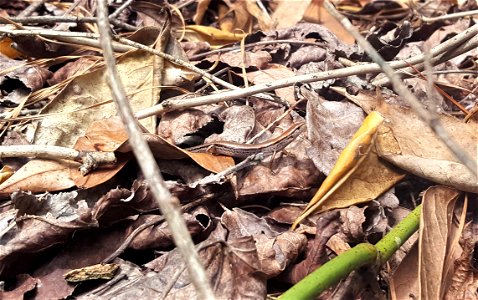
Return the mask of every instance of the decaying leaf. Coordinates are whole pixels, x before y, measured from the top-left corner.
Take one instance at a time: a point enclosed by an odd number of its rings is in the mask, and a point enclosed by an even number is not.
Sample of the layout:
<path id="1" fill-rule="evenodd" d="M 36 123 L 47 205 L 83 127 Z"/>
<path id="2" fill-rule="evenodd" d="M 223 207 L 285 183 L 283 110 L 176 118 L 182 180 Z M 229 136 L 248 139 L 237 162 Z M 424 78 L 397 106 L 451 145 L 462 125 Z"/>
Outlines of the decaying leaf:
<path id="1" fill-rule="evenodd" d="M 359 105 L 366 111 L 375 109 L 381 113 L 386 120 L 383 125 L 377 138 L 377 153 L 380 157 L 401 168 L 416 175 L 438 183 L 451 186 L 461 190 L 477 193 L 478 189 L 478 180 L 445 146 L 425 123 L 418 118 L 409 108 L 388 104 L 370 93 L 362 92 L 355 96 L 347 93 L 344 88 L 333 87 L 333 89 Z M 439 120 L 462 149 L 466 151 L 471 158 L 477 158 L 478 152 L 478 123 L 474 122 L 465 123 L 449 115 L 441 114 Z"/>
<path id="2" fill-rule="evenodd" d="M 438 299 L 443 297 L 452 283 L 451 278 L 460 270 L 453 265 L 457 258 L 461 255 L 462 251 L 458 241 L 463 229 L 463 214 L 466 210 L 466 206 L 461 208 L 457 201 L 460 193 L 456 190 L 443 186 L 436 186 L 428 189 L 423 196 L 423 205 L 420 224 L 419 244 L 412 248 L 402 261 L 393 275 L 391 283 L 391 293 L 397 300 L 410 295 L 424 299 Z M 458 225 L 454 220 L 457 216 L 460 220 Z"/>
<path id="3" fill-rule="evenodd" d="M 119 264 L 98 264 L 90 266 L 79 269 L 72 270 L 68 272 L 64 275 L 65 280 L 69 282 L 80 282 L 84 281 L 101 279 L 108 280 L 112 279 L 119 268 Z"/>
<path id="4" fill-rule="evenodd" d="M 442 299 L 449 288 L 451 283 L 451 279 L 455 271 L 454 263 L 461 254 L 462 250 L 458 243 L 465 223 L 464 214 L 466 214 L 466 202 L 462 208 L 462 217 L 459 217 L 460 206 L 457 202 L 460 193 L 453 189 L 439 186 L 430 188 L 424 193 L 423 198 L 422 210 L 419 235 L 419 288 L 421 299 Z M 453 219 L 458 215 L 459 219 L 457 224 Z"/>
<path id="5" fill-rule="evenodd" d="M 47 144 L 68 147 L 72 147 L 78 138 L 84 134 L 92 122 L 101 119 L 109 118 L 117 114 L 113 102 L 72 114 L 64 114 L 43 118 L 40 123 L 36 133 L 35 144 Z M 79 76 L 72 80 L 56 98 L 44 109 L 42 113 L 53 113 L 68 112 L 97 104 L 111 99 L 111 94 L 105 78 L 105 69 L 102 68 L 94 72 Z M 154 75 L 153 62 L 156 56 L 140 51 L 136 51 L 124 55 L 118 61 L 117 67 L 126 89 L 131 93 L 130 102 L 134 110 L 152 106 L 155 101 L 153 87 L 157 85 Z M 142 121 L 142 125 L 152 132 L 155 128 L 153 117 Z"/>

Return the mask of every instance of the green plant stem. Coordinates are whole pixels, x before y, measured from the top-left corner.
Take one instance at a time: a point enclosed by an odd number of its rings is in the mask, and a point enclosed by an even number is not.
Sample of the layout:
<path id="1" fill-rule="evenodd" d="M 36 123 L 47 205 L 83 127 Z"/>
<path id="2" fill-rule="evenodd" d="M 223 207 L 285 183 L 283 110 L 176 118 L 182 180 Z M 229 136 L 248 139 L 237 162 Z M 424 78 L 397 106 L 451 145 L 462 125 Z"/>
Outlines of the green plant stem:
<path id="1" fill-rule="evenodd" d="M 379 253 L 380 257 L 380 262 L 378 262 L 380 265 L 384 263 L 390 259 L 390 258 L 416 230 L 418 230 L 420 218 L 421 206 L 422 205 L 418 205 L 411 213 L 398 224 L 386 235 L 378 242 L 375 245 L 375 247 Z"/>
<path id="2" fill-rule="evenodd" d="M 375 245 L 367 243 L 362 243 L 343 253 L 326 263 L 303 279 L 288 290 L 279 297 L 280 300 L 305 300 L 312 299 L 345 277 L 351 272 L 363 266 L 381 265 L 386 262 L 401 245 L 418 229 L 420 217 L 421 205 L 419 205 L 384 237 Z"/>

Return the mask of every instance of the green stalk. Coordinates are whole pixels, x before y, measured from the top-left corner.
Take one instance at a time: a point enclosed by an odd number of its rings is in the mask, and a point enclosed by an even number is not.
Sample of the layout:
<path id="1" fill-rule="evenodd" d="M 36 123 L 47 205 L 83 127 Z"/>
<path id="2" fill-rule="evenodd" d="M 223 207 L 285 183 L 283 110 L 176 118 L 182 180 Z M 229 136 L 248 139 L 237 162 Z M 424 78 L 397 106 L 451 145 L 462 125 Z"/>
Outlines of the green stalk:
<path id="1" fill-rule="evenodd" d="M 312 299 L 347 276 L 351 272 L 363 266 L 380 265 L 386 262 L 401 245 L 418 229 L 420 217 L 421 205 L 419 205 L 384 237 L 375 245 L 364 243 L 358 245 L 343 253 L 326 263 L 303 279 L 288 290 L 279 297 L 280 300 L 305 300 Z"/>
<path id="2" fill-rule="evenodd" d="M 403 244 L 414 232 L 418 230 L 419 226 L 421 207 L 421 203 L 405 218 L 398 224 L 386 235 L 378 242 L 375 245 L 375 249 L 376 248 L 380 255 L 380 265 L 384 263 L 390 259 L 390 258 Z"/>

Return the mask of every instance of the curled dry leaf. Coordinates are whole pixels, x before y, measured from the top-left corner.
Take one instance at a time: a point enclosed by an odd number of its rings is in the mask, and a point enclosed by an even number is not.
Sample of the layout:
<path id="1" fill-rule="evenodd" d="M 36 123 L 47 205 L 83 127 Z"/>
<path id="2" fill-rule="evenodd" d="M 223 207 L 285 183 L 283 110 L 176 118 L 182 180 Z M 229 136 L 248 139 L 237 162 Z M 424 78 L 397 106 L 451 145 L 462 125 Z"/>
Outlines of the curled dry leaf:
<path id="1" fill-rule="evenodd" d="M 293 229 L 304 219 L 309 215 L 315 212 L 328 210 L 333 208 L 344 207 L 372 200 L 376 198 L 388 190 L 403 177 L 388 166 L 380 162 L 377 156 L 373 151 L 373 147 L 376 133 L 383 119 L 379 113 L 375 112 L 371 112 L 364 121 L 362 125 L 354 135 L 349 143 L 340 155 L 334 167 L 306 208 L 301 216 L 296 220 L 292 226 Z"/>
<path id="2" fill-rule="evenodd" d="M 215 294 L 218 299 L 231 299 L 244 298 L 263 299 L 266 295 L 266 278 L 260 271 L 260 266 L 255 244 L 253 238 L 249 236 L 236 238 L 228 236 L 227 230 L 219 223 L 208 239 L 197 245 L 199 257 L 204 266 L 208 276 L 212 280 L 211 285 Z M 185 269 L 180 253 L 175 248 L 174 250 L 144 265 L 155 271 L 143 280 L 136 282 L 130 286 L 119 291 L 120 295 L 125 298 L 137 297 L 142 298 L 158 298 L 167 284 L 173 284 L 171 290 L 164 299 L 191 299 L 196 297 L 196 293 L 190 281 L 188 273 Z"/>
<path id="3" fill-rule="evenodd" d="M 456 203 L 461 193 L 457 190 L 442 186 L 437 186 L 427 189 L 424 194 L 423 199 L 419 237 L 419 288 L 421 299 L 442 299 L 449 288 L 451 283 L 451 279 L 455 272 L 454 264 L 461 254 L 462 250 L 458 242 L 462 233 L 465 220 L 459 214 L 466 214 L 466 201 L 463 208 L 461 203 Z M 453 220 L 458 217 L 458 224 Z"/>
<path id="4" fill-rule="evenodd" d="M 16 211 L 17 215 L 15 224 L 10 221 L 9 223 L 15 225 L 10 227 L 6 234 L 1 237 L 0 252 L 0 277 L 5 278 L 12 274 L 17 274 L 27 270 L 39 252 L 65 242 L 67 237 L 79 229 L 85 229 L 96 225 L 96 223 L 91 217 L 91 211 L 87 206 L 86 201 L 78 201 L 77 196 L 77 192 L 66 193 L 62 193 L 55 195 L 48 194 L 37 196 L 27 193 L 19 192 L 12 195 L 12 200 L 15 204 Z M 18 253 L 23 253 L 19 257 Z"/>
<path id="5" fill-rule="evenodd" d="M 329 211 L 331 212 L 326 212 L 318 219 L 316 227 L 318 229 L 314 239 L 308 243 L 303 255 L 306 258 L 301 261 L 297 262 L 289 268 L 282 276 L 287 282 L 296 283 L 304 277 L 328 261 L 326 245 L 330 238 L 337 233 L 340 227 L 339 213 L 336 211 Z"/>
<path id="6" fill-rule="evenodd" d="M 293 262 L 294 262 L 305 246 L 307 241 L 305 235 L 291 232 L 282 232 L 276 229 L 272 226 L 264 219 L 238 208 L 224 212 L 221 218 L 221 222 L 229 231 L 229 236 L 235 238 L 242 238 L 250 236 L 255 240 L 258 255 L 261 267 L 261 271 L 269 278 L 273 278 L 283 271 Z"/>
<path id="7" fill-rule="evenodd" d="M 465 230 L 467 231 L 462 241 L 463 251 L 460 257 L 454 262 L 455 266 L 455 272 L 453 275 L 452 281 L 445 295 L 444 299 L 448 300 L 459 299 L 463 299 L 470 300 L 478 298 L 478 281 L 476 277 L 475 269 L 472 264 L 476 251 L 476 238 L 472 236 L 474 235 L 473 230 L 471 226 Z"/>
<path id="8" fill-rule="evenodd" d="M 442 184 L 454 187 L 460 190 L 474 193 L 478 192 L 478 180 L 444 145 L 435 135 L 429 127 L 422 121 L 408 108 L 388 104 L 370 93 L 363 91 L 354 96 L 347 93 L 344 88 L 334 87 L 333 90 L 345 96 L 353 102 L 359 105 L 367 112 L 375 109 L 381 113 L 387 121 L 383 124 L 377 137 L 377 154 L 382 158 L 402 169 L 423 178 Z M 440 114 L 439 120 L 462 149 L 466 151 L 471 158 L 476 158 L 478 151 L 478 123 L 474 122 L 465 123 L 449 115 Z"/>
<path id="9" fill-rule="evenodd" d="M 391 294 L 398 299 L 407 298 L 411 295 L 418 298 L 421 294 L 421 299 L 442 299 L 444 294 L 449 290 L 451 282 L 450 280 L 453 275 L 460 272 L 459 268 L 454 268 L 455 261 L 462 252 L 457 242 L 462 233 L 459 227 L 465 224 L 458 225 L 453 221 L 457 214 L 462 214 L 461 208 L 456 207 L 458 196 L 461 194 L 457 190 L 443 186 L 435 186 L 426 190 L 423 196 L 423 205 L 420 224 L 420 244 L 415 245 L 403 259 L 391 278 Z"/>

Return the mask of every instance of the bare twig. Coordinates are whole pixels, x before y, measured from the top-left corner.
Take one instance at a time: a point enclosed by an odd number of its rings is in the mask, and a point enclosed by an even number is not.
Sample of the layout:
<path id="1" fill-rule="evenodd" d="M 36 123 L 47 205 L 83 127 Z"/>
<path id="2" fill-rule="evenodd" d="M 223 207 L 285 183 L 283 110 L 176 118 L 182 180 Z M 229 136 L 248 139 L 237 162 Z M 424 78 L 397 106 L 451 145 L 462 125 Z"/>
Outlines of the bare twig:
<path id="1" fill-rule="evenodd" d="M 212 81 L 229 89 L 239 89 L 239 88 L 197 67 L 192 64 L 179 59 L 173 56 L 157 50 L 153 48 L 118 36 L 114 36 L 115 39 L 121 43 L 125 47 L 116 47 L 122 45 L 115 45 L 115 50 L 124 50 L 124 52 L 136 49 L 140 49 L 156 55 L 168 60 L 172 63 L 186 68 Z M 74 36 L 79 43 L 80 43 L 86 40 L 80 38 L 98 39 L 98 35 L 94 33 L 66 32 L 51 30 L 32 30 L 34 29 L 17 30 L 6 28 L 0 28 L 0 32 L 10 35 L 34 36 L 38 35 L 58 39 L 65 42 L 75 42 Z M 89 41 L 88 46 L 94 46 L 98 43 L 95 40 Z M 272 97 L 265 96 L 267 99 Z"/>
<path id="2" fill-rule="evenodd" d="M 219 102 L 231 100 L 260 93 L 274 90 L 280 88 L 294 85 L 300 82 L 307 83 L 331 79 L 341 78 L 356 75 L 375 73 L 380 73 L 382 70 L 378 64 L 372 63 L 370 64 L 365 64 L 339 69 L 286 78 L 274 81 L 269 83 L 261 84 L 238 90 L 229 91 L 203 96 L 172 101 L 167 100 L 155 106 L 138 111 L 135 115 L 140 119 L 178 109 L 183 109 L 200 105 L 214 104 Z M 465 44 L 469 47 L 478 47 L 478 23 L 463 32 L 431 49 L 431 54 L 435 57 L 444 53 L 455 45 Z M 412 64 L 423 63 L 424 56 L 422 54 L 403 61 L 396 61 L 390 62 L 390 67 L 395 68 L 402 68 Z"/>
<path id="3" fill-rule="evenodd" d="M 136 114 L 138 118 L 144 118 L 177 109 L 182 109 L 202 105 L 237 99 L 243 97 L 254 95 L 258 93 L 272 91 L 278 88 L 295 85 L 299 82 L 306 83 L 324 80 L 340 78 L 356 75 L 367 74 L 380 73 L 381 69 L 376 63 L 360 64 L 345 68 L 292 77 L 237 90 L 224 92 L 203 96 L 186 99 L 166 101 L 158 105 L 141 110 Z M 442 43 L 436 46 L 431 50 L 432 62 L 437 64 L 478 46 L 478 23 L 464 31 Z M 79 37 L 69 37 L 64 34 L 59 36 L 57 32 L 46 31 L 14 30 L 0 28 L 0 32 L 5 32 L 12 35 L 44 35 L 48 37 L 53 37 L 65 42 L 81 44 L 99 48 L 98 40 Z M 391 67 L 397 69 L 424 62 L 423 61 L 423 55 L 419 55 L 402 61 L 393 61 L 389 63 Z M 113 43 L 116 52 L 126 52 L 135 48 L 117 43 Z M 384 84 L 383 80 L 372 83 L 378 85 Z"/>
<path id="4" fill-rule="evenodd" d="M 331 15 L 340 22 L 349 33 L 355 38 L 357 42 L 371 58 L 375 62 L 378 64 L 385 74 L 389 77 L 393 87 L 400 97 L 410 105 L 413 110 L 422 121 L 428 125 L 437 136 L 455 156 L 462 163 L 478 178 L 478 167 L 476 161 L 470 158 L 468 154 L 450 137 L 441 123 L 438 115 L 433 111 L 427 111 L 422 105 L 417 98 L 413 95 L 395 72 L 393 68 L 383 59 L 373 47 L 359 32 L 351 23 L 348 19 L 341 15 L 329 1 L 325 0 L 324 6 Z"/>
<path id="5" fill-rule="evenodd" d="M 134 0 L 127 0 L 111 14 L 109 15 L 109 19 L 111 23 L 111 20 L 117 18 L 121 12 L 129 6 L 133 1 Z"/>
<path id="6" fill-rule="evenodd" d="M 45 0 L 41 0 L 39 1 L 34 1 L 24 10 L 17 15 L 20 17 L 25 17 L 29 16 L 34 12 L 47 1 Z"/>
<path id="7" fill-rule="evenodd" d="M 306 83 L 310 82 L 370 73 L 378 73 L 382 71 L 377 64 L 365 64 L 346 68 L 292 77 L 244 89 L 240 89 L 226 82 L 225 83 L 227 88 L 235 89 L 237 91 L 224 92 L 219 95 L 213 95 L 196 98 L 198 104 L 190 101 L 179 104 L 180 103 L 171 104 L 170 102 L 141 111 L 138 116 L 142 118 L 174 109 L 214 103 L 225 101 L 269 91 L 282 87 L 290 86 L 300 82 Z M 431 53 L 433 57 L 432 62 L 437 64 L 449 59 L 451 55 L 458 55 L 478 46 L 478 23 L 463 32 L 440 44 L 432 49 Z M 13 30 L 5 28 L 0 28 L 0 31 L 12 35 L 39 35 L 57 39 L 64 42 L 81 44 L 99 48 L 95 34 L 74 33 L 76 37 L 71 37 L 71 33 L 65 33 L 48 30 Z M 155 54 L 160 55 L 157 50 L 151 48 L 143 45 L 126 40 L 131 45 L 127 45 L 116 43 L 113 44 L 115 51 L 124 52 L 134 49 L 137 47 Z M 181 65 L 192 70 L 207 74 L 204 76 L 219 84 L 225 82 L 195 67 L 191 68 L 191 64 L 186 63 L 168 55 L 160 54 L 166 59 L 173 59 L 173 63 L 177 62 Z M 423 55 L 418 55 L 414 57 L 403 61 L 396 61 L 389 63 L 392 68 L 402 68 L 412 64 L 418 64 L 423 62 Z M 82 37 L 92 37 L 90 39 Z M 171 108 L 167 106 L 172 105 Z"/>
<path id="8" fill-rule="evenodd" d="M 258 153 L 249 156 L 239 163 L 223 171 L 216 174 L 212 174 L 207 176 L 188 185 L 189 187 L 194 188 L 200 185 L 204 185 L 223 181 L 226 177 L 234 173 L 238 172 L 238 171 L 247 167 L 252 166 L 257 164 L 265 158 L 265 155 L 262 153 Z"/>
<path id="9" fill-rule="evenodd" d="M 23 24 L 43 24 L 66 23 L 73 23 L 77 24 L 82 23 L 97 23 L 97 17 L 86 17 L 64 16 L 18 16 L 9 18 L 8 20 L 18 23 Z M 111 19 L 110 22 L 116 26 L 131 31 L 135 31 L 139 29 L 138 27 L 125 23 L 116 19 Z M 8 24 L 7 20 L 0 20 L 0 24 Z"/>
<path id="10" fill-rule="evenodd" d="M 178 204 L 179 200 L 175 197 L 171 195 L 164 182 L 152 153 L 147 144 L 138 125 L 125 93 L 123 85 L 117 72 L 113 49 L 111 45 L 110 27 L 107 12 L 107 5 L 106 0 L 98 1 L 98 26 L 100 34 L 100 40 L 107 69 L 107 79 L 119 113 L 127 130 L 130 142 L 133 147 L 133 152 L 144 175 L 149 183 L 153 196 L 157 202 L 170 227 L 175 243 L 183 257 L 188 269 L 190 279 L 196 289 L 197 293 L 199 299 L 213 299 L 215 298 L 210 286 L 209 280 L 202 265 L 199 260 L 198 256 L 182 215 Z"/>
<path id="11" fill-rule="evenodd" d="M 467 11 L 449 14 L 447 14 L 435 17 L 430 17 L 422 16 L 421 19 L 425 22 L 433 22 L 437 21 L 446 20 L 455 19 L 463 17 L 478 15 L 478 10 L 470 10 L 472 11 Z"/>
<path id="12" fill-rule="evenodd" d="M 114 152 L 86 151 L 80 151 L 73 149 L 59 146 L 33 145 L 14 145 L 10 146 L 0 146 L 0 157 L 30 157 L 52 159 L 63 159 L 81 162 L 80 171 L 82 175 L 85 175 L 93 170 L 100 165 L 116 163 L 116 158 Z"/>
<path id="13" fill-rule="evenodd" d="M 447 41 L 439 45 L 447 44 L 447 46 L 442 48 L 442 53 L 435 55 L 432 49 L 431 53 L 432 57 L 429 62 L 433 64 L 431 65 L 436 65 L 440 64 L 469 51 L 476 48 L 478 43 L 478 30 L 474 30 L 477 25 L 473 25 L 475 26 L 470 27 L 471 30 L 466 33 L 473 33 L 473 36 L 466 40 L 460 38 L 455 40 L 458 42 L 450 43 L 448 45 Z M 410 77 L 418 71 L 422 70 L 424 67 L 423 62 L 412 67 L 408 67 L 401 70 L 397 75 L 403 78 Z M 389 77 L 385 77 L 380 79 L 376 79 L 372 81 L 372 85 L 379 86 L 386 86 L 391 84 Z"/>

